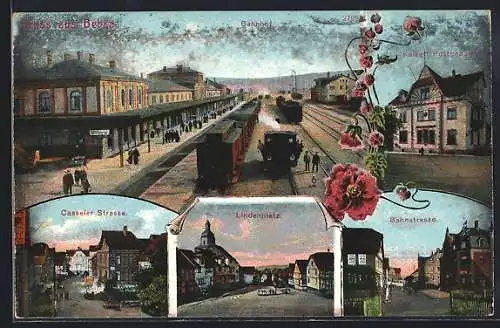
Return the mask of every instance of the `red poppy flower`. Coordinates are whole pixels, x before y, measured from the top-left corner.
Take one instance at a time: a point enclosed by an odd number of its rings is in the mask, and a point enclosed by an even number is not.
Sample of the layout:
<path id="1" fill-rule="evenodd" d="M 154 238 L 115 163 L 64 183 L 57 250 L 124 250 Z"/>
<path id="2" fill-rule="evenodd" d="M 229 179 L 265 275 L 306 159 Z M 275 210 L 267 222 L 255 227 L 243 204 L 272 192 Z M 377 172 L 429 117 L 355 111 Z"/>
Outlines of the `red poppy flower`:
<path id="1" fill-rule="evenodd" d="M 359 50 L 360 54 L 364 55 L 364 53 L 365 55 L 368 49 L 368 46 L 365 44 L 363 43 L 359 45 Z"/>
<path id="2" fill-rule="evenodd" d="M 374 83 L 375 79 L 373 75 L 371 74 L 365 74 L 363 78 L 363 82 L 368 86 L 370 86 Z"/>
<path id="3" fill-rule="evenodd" d="M 380 24 L 376 24 L 374 27 L 374 29 L 377 34 L 381 34 L 383 31 L 383 26 Z"/>
<path id="4" fill-rule="evenodd" d="M 364 146 L 361 140 L 358 136 L 354 135 L 347 131 L 346 131 L 342 133 L 340 137 L 339 144 L 343 150 L 344 149 L 355 151 L 361 150 L 365 147 Z"/>
<path id="5" fill-rule="evenodd" d="M 346 213 L 352 220 L 364 220 L 374 212 L 380 198 L 381 192 L 378 188 L 376 178 L 366 171 L 352 164 L 345 165 L 341 164 L 337 164 L 332 170 L 329 178 L 325 179 L 325 189 L 324 205 L 332 216 L 339 220 L 343 220 Z"/>
<path id="6" fill-rule="evenodd" d="M 384 135 L 377 131 L 373 131 L 369 134 L 368 141 L 369 145 L 373 147 L 378 147 L 382 145 L 383 145 L 384 139 Z"/>
<path id="7" fill-rule="evenodd" d="M 366 114 L 370 113 L 373 109 L 372 105 L 368 104 L 369 103 L 365 100 L 364 100 L 361 102 L 360 111 L 362 114 Z"/>
<path id="8" fill-rule="evenodd" d="M 406 32 L 416 32 L 421 26 L 422 22 L 420 18 L 418 17 L 413 17 L 407 16 L 404 22 L 403 27 Z"/>
<path id="9" fill-rule="evenodd" d="M 360 64 L 363 68 L 368 69 L 373 65 L 373 57 L 371 56 L 362 56 L 360 60 Z"/>

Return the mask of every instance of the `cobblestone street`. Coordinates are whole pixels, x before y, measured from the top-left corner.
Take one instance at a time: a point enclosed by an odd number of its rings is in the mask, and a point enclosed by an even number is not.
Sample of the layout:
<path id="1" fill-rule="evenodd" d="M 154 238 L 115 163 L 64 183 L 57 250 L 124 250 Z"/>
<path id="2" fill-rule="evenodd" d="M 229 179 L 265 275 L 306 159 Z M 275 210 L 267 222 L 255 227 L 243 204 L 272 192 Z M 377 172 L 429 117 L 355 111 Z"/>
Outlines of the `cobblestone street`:
<path id="1" fill-rule="evenodd" d="M 256 290 L 245 294 L 215 298 L 191 304 L 182 305 L 178 307 L 178 317 L 280 317 L 331 317 L 333 314 L 333 303 L 332 299 L 325 298 L 312 293 L 292 289 L 290 294 L 283 294 L 267 296 L 258 296 Z"/>

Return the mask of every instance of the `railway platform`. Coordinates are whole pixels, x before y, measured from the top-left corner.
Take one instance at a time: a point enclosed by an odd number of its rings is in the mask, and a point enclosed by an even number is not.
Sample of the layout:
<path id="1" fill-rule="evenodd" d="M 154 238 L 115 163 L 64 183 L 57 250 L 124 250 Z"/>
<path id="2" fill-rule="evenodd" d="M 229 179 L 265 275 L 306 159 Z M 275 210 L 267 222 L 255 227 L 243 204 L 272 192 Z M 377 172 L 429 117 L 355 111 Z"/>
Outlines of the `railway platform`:
<path id="1" fill-rule="evenodd" d="M 143 170 L 150 170 L 157 160 L 169 152 L 174 150 L 185 142 L 197 136 L 202 133 L 216 122 L 230 113 L 229 111 L 216 119 L 212 119 L 207 123 L 203 125 L 202 129 L 194 129 L 190 132 L 184 132 L 179 143 L 163 143 L 162 137 L 152 138 L 149 145 L 150 151 L 148 151 L 148 146 L 147 142 L 136 147 L 140 151 L 139 165 L 131 165 L 127 163 L 127 153 L 124 154 L 124 167 L 120 167 L 120 157 L 116 156 L 111 158 L 92 160 L 87 163 L 87 173 L 92 193 L 107 193 L 136 176 Z M 65 167 L 55 167 L 53 168 L 45 168 L 29 173 L 15 175 L 15 186 L 14 190 L 15 198 L 15 208 L 17 210 L 51 199 L 63 196 L 62 179 Z M 79 184 L 72 187 L 73 194 L 79 194 L 81 191 Z"/>

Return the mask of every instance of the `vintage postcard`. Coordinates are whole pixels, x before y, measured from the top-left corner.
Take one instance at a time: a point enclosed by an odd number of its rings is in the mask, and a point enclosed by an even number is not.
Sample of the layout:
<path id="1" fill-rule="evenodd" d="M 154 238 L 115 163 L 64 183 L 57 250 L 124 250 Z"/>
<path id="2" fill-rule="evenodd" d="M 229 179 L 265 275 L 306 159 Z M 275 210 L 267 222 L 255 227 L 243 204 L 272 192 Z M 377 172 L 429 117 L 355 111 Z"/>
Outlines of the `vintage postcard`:
<path id="1" fill-rule="evenodd" d="M 489 10 L 359 11 L 160 12 L 14 13 L 12 22 L 14 193 L 16 318 L 109 317 L 215 318 L 381 316 L 488 316 L 493 312 L 492 107 L 491 15 Z M 110 238 L 116 241 L 126 256 L 110 252 Z"/>

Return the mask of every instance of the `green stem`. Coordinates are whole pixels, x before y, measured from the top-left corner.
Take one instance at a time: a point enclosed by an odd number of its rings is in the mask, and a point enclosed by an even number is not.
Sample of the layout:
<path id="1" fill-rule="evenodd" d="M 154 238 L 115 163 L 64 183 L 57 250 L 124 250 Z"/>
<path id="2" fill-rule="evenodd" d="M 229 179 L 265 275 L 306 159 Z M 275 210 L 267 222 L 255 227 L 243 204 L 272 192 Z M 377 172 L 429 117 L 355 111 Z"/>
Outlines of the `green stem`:
<path id="1" fill-rule="evenodd" d="M 409 46 L 411 44 L 411 40 L 409 40 L 407 44 L 404 44 L 391 41 L 380 39 L 379 38 L 379 42 L 382 42 L 396 45 L 403 46 Z"/>
<path id="2" fill-rule="evenodd" d="M 351 39 L 346 48 L 345 51 L 344 55 L 346 63 L 351 73 L 357 80 L 358 78 L 358 76 L 354 71 L 349 63 L 349 61 L 347 57 L 348 50 L 352 43 L 354 41 L 363 38 L 361 37 L 356 37 L 352 39 Z"/>
<path id="3" fill-rule="evenodd" d="M 370 124 L 367 118 L 364 114 L 358 112 L 353 116 L 356 121 L 356 125 L 359 125 L 359 120 L 358 122 L 357 116 L 359 116 L 363 118 L 366 123 L 368 127 L 369 133 L 372 132 L 372 129 Z"/>

